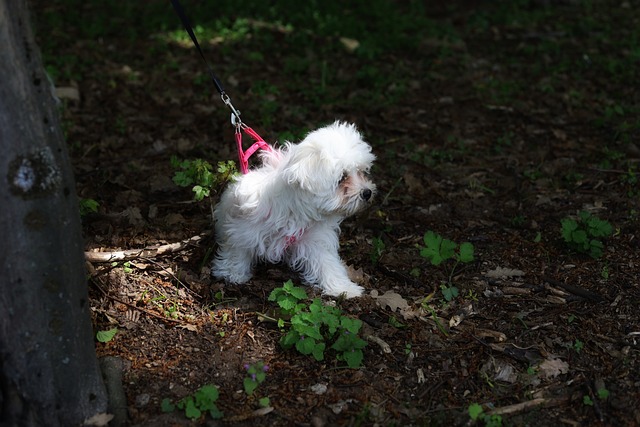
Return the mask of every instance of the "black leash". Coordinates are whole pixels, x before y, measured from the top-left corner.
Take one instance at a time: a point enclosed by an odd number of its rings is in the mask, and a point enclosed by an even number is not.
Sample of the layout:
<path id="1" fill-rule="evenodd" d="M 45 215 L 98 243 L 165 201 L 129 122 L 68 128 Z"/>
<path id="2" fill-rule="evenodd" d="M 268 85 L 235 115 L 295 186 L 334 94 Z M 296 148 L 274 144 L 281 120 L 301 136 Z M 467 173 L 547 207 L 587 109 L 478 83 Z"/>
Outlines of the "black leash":
<path id="1" fill-rule="evenodd" d="M 195 34 L 183 8 L 178 0 L 170 0 L 177 14 L 204 62 L 207 68 L 215 86 L 219 93 L 224 104 L 228 106 L 231 111 L 231 123 L 236 127 L 235 136 L 239 159 L 239 168 L 243 174 L 248 173 L 249 169 L 248 161 L 251 155 L 260 149 L 270 151 L 272 150 L 271 146 L 264 141 L 254 130 L 243 123 L 240 117 L 240 111 L 235 108 L 231 102 L 230 98 L 226 93 L 219 79 L 217 78 L 207 60 L 199 44 Z M 242 132 L 246 133 L 255 141 L 253 145 L 245 151 L 242 145 Z"/>
<path id="2" fill-rule="evenodd" d="M 183 8 L 179 1 L 180 0 L 170 0 L 185 29 L 189 35 L 194 45 L 198 51 L 208 70 L 211 78 L 224 103 L 229 107 L 232 113 L 232 123 L 237 126 L 241 125 L 240 112 L 232 105 L 230 98 L 226 93 L 222 84 L 213 71 L 206 58 L 202 50 L 195 34 Z"/>

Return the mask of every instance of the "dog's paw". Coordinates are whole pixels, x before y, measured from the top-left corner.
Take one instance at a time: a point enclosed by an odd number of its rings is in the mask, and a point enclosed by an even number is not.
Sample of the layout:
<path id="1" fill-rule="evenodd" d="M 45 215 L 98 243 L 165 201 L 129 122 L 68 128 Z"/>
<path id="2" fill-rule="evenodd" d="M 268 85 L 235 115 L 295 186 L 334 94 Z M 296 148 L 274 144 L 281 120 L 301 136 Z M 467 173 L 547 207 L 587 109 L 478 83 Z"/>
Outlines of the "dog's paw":
<path id="1" fill-rule="evenodd" d="M 350 281 L 343 281 L 339 283 L 334 283 L 329 286 L 323 286 L 323 292 L 327 295 L 334 296 L 338 297 L 343 295 L 347 298 L 360 297 L 364 292 L 364 288 Z"/>
<path id="2" fill-rule="evenodd" d="M 248 282 L 252 276 L 250 268 L 245 268 L 242 266 L 240 266 L 244 268 L 236 268 L 239 266 L 232 267 L 224 263 L 219 262 L 215 262 L 212 264 L 211 275 L 218 279 L 226 280 L 224 281 L 235 284 L 242 284 Z"/>

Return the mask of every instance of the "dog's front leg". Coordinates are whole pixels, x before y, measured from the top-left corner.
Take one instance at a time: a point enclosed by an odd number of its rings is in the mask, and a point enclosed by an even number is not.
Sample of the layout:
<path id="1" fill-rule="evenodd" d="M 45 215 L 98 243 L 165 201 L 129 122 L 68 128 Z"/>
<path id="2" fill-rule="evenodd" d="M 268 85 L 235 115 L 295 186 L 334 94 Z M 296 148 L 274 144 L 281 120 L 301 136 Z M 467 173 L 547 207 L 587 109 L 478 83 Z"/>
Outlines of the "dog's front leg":
<path id="1" fill-rule="evenodd" d="M 305 232 L 303 237 L 297 241 L 291 249 L 290 265 L 296 270 L 300 270 L 304 279 L 307 283 L 319 286 L 326 295 L 336 296 L 345 294 L 347 298 L 361 296 L 365 290 L 350 280 L 345 266 L 338 255 L 338 239 L 337 230 L 320 227 Z"/>
<path id="2" fill-rule="evenodd" d="M 212 274 L 216 277 L 225 280 L 229 282 L 238 284 L 245 283 L 252 277 L 252 270 L 254 262 L 254 254 L 252 250 L 245 248 L 232 247 L 224 245 L 220 247 L 212 265 Z"/>

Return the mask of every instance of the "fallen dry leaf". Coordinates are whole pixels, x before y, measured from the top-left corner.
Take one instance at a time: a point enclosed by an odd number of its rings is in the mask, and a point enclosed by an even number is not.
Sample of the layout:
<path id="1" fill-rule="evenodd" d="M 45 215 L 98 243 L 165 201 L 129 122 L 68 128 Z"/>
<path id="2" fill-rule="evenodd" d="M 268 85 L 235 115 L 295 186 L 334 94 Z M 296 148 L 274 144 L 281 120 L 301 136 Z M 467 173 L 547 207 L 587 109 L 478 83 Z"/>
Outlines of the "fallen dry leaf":
<path id="1" fill-rule="evenodd" d="M 377 304 L 384 308 L 388 307 L 391 311 L 404 310 L 410 307 L 405 299 L 399 294 L 393 291 L 387 291 L 383 295 L 375 297 Z"/>
<path id="2" fill-rule="evenodd" d="M 545 360 L 538 365 L 540 372 L 545 378 L 554 378 L 561 374 L 568 373 L 569 371 L 569 365 L 565 362 L 560 359 L 555 358 L 551 358 Z"/>
<path id="3" fill-rule="evenodd" d="M 503 278 L 520 277 L 526 275 L 522 270 L 505 268 L 501 267 L 497 267 L 496 269 L 486 272 L 486 276 L 490 278 L 498 279 Z"/>
<path id="4" fill-rule="evenodd" d="M 103 413 L 99 413 L 85 420 L 83 425 L 86 426 L 99 427 L 103 427 L 108 425 L 110 421 L 114 418 L 114 414 Z"/>

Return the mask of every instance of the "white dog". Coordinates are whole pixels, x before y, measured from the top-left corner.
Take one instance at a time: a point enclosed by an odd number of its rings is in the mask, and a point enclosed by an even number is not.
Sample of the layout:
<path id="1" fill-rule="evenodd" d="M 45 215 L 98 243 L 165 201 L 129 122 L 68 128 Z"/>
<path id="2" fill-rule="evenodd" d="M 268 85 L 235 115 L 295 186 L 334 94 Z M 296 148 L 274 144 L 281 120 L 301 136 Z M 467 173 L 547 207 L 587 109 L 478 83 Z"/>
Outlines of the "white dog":
<path id="1" fill-rule="evenodd" d="M 375 157 L 353 124 L 335 123 L 309 133 L 303 141 L 296 145 L 289 143 L 282 149 L 261 152 L 263 166 L 240 177 L 227 188 L 215 210 L 216 236 L 219 248 L 212 266 L 212 274 L 233 283 L 245 283 L 251 278 L 253 265 L 259 260 L 275 263 L 285 260 L 294 269 L 300 271 L 306 282 L 320 287 L 326 295 L 354 297 L 362 295 L 364 289 L 351 281 L 338 255 L 340 223 L 345 218 L 362 209 L 372 201 L 376 186 L 366 177 Z"/>

